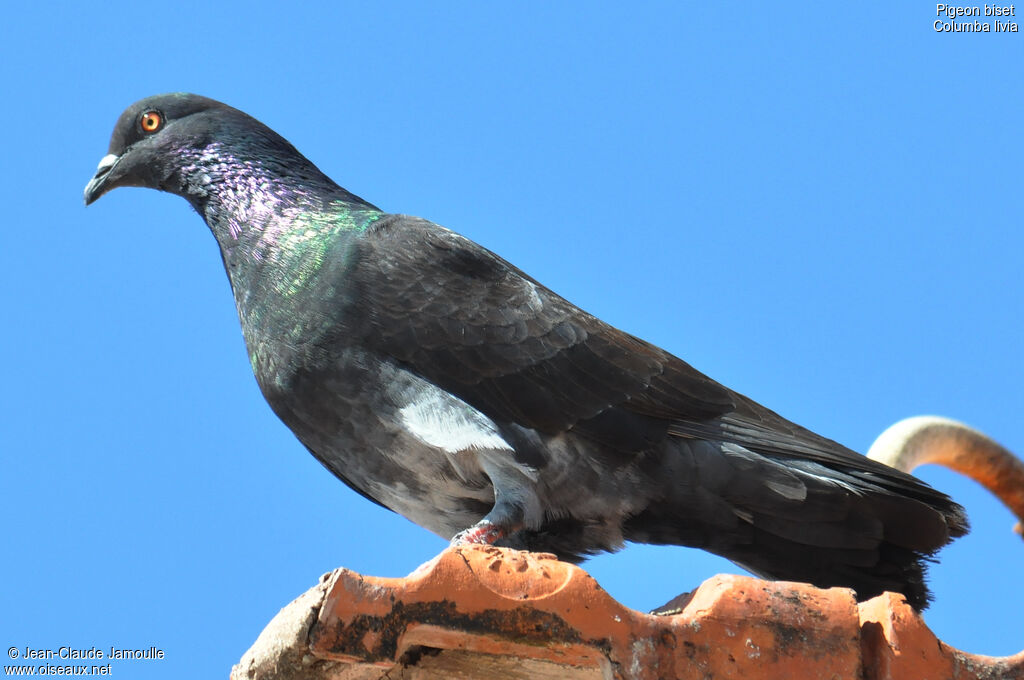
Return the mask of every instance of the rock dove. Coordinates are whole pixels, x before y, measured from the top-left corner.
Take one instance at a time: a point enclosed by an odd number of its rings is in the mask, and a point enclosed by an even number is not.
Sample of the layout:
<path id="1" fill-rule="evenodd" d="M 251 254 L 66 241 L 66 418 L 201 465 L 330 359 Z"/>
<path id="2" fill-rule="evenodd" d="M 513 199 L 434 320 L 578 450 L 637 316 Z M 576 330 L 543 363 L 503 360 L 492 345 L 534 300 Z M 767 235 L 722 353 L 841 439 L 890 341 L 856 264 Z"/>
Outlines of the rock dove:
<path id="1" fill-rule="evenodd" d="M 119 186 L 148 187 L 183 196 L 203 218 L 217 240 L 231 285 L 253 371 L 270 407 L 324 466 L 358 493 L 455 543 L 488 543 L 551 553 L 573 561 L 632 542 L 693 546 L 717 553 L 762 577 L 853 588 L 862 600 L 886 591 L 900 592 L 919 610 L 929 603 L 923 563 L 941 547 L 968 530 L 963 508 L 915 478 L 869 459 L 785 419 L 702 374 L 677 357 L 586 313 L 497 255 L 458 234 L 420 218 L 387 213 L 336 184 L 281 136 L 240 110 L 201 96 L 180 93 L 149 97 L 130 106 L 117 121 L 107 153 L 85 190 L 86 205 Z"/>

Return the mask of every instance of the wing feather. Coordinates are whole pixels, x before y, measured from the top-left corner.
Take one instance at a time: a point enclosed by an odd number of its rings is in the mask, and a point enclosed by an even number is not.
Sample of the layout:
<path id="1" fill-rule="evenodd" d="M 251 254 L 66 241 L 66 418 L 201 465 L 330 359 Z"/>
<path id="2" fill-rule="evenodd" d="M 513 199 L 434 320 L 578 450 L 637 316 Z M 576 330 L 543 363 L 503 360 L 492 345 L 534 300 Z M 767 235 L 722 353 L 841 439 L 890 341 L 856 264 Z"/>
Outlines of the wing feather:
<path id="1" fill-rule="evenodd" d="M 586 435 L 587 422 L 611 410 L 621 410 L 618 420 L 654 416 L 661 419 L 710 418 L 730 412 L 734 407 L 733 393 L 665 351 L 614 328 L 572 305 L 498 256 L 463 237 L 424 220 L 395 215 L 377 222 L 362 242 L 357 273 L 358 296 L 373 319 L 366 341 L 493 418 L 553 434 L 574 429 Z"/>

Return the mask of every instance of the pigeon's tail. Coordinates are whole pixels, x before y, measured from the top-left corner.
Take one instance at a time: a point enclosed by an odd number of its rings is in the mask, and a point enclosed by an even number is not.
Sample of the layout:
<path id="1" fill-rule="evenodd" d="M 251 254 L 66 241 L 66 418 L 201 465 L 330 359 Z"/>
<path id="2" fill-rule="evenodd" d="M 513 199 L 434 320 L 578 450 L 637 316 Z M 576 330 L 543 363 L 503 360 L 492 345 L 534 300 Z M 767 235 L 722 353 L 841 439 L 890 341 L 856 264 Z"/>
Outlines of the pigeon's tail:
<path id="1" fill-rule="evenodd" d="M 855 590 L 860 601 L 887 591 L 902 593 L 917 611 L 926 607 L 931 597 L 925 582 L 926 562 L 938 549 L 968 530 L 963 509 L 944 495 L 894 470 L 835 468 L 809 460 L 759 454 L 734 444 L 696 440 L 677 440 L 676 447 L 690 474 L 673 476 L 675 484 L 662 498 L 628 520 L 623 531 L 628 540 L 651 543 L 688 545 L 716 552 L 764 578 L 809 582 L 820 587 L 846 586 Z"/>

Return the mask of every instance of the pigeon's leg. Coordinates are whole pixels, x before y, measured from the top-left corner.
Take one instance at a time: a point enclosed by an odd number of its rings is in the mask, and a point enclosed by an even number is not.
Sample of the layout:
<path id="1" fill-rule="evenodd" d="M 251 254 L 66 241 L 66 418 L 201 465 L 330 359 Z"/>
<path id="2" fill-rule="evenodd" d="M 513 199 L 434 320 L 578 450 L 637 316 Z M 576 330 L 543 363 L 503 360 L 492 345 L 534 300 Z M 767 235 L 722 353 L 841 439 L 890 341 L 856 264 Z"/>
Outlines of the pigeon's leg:
<path id="1" fill-rule="evenodd" d="M 474 525 L 456 534 L 451 541 L 452 546 L 471 544 L 491 545 L 514 534 L 526 526 L 531 515 L 540 516 L 539 502 L 526 484 L 528 479 L 517 466 L 503 465 L 495 465 L 489 460 L 483 459 L 483 465 L 494 485 L 495 503 L 490 512 Z M 535 508 L 535 512 L 531 513 L 529 509 Z M 502 458 L 503 463 L 508 459 Z"/>
<path id="2" fill-rule="evenodd" d="M 502 502 L 502 495 L 498 494 L 499 500 L 490 513 L 472 526 L 456 534 L 452 539 L 450 545 L 455 546 L 471 544 L 491 545 L 498 541 L 515 533 L 523 527 L 523 512 L 521 506 L 514 503 Z"/>

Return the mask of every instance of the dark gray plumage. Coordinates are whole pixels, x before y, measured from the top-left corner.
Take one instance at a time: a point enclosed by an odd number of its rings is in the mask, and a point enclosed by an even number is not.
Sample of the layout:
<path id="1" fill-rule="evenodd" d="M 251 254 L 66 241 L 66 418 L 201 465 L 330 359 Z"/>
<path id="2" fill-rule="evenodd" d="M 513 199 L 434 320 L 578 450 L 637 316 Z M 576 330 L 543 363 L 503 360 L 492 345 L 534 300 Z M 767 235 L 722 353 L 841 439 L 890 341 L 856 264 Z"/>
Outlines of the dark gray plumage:
<path id="1" fill-rule="evenodd" d="M 257 381 L 273 409 L 328 470 L 365 496 L 450 539 L 550 551 L 570 561 L 632 541 L 689 545 L 713 551 L 767 577 L 853 587 L 862 599 L 887 590 L 902 592 L 917 609 L 929 602 L 922 562 L 968 527 L 962 509 L 943 494 L 792 423 L 706 377 L 679 359 L 578 309 L 484 247 L 423 219 L 384 213 L 334 183 L 276 133 L 240 111 L 196 95 L 174 94 L 147 98 L 129 107 L 117 122 L 108 151 L 84 195 L 87 204 L 116 186 L 144 186 L 184 196 L 206 221 L 220 245 Z"/>

